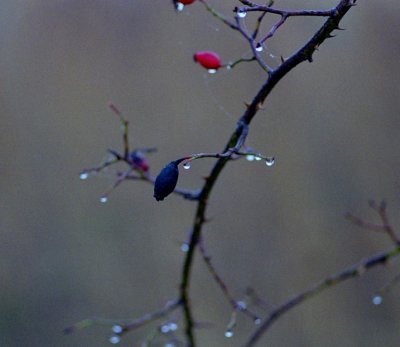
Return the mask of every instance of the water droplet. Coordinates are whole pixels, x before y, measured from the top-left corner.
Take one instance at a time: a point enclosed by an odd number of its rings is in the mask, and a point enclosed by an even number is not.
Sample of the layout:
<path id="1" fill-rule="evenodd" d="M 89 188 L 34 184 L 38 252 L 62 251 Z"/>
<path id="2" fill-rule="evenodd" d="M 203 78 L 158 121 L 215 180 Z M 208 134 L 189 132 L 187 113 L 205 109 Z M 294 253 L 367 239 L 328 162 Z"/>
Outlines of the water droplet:
<path id="1" fill-rule="evenodd" d="M 169 324 L 164 324 L 166 325 L 162 325 L 160 329 L 162 333 L 168 333 L 170 331 L 170 327 Z"/>
<path id="2" fill-rule="evenodd" d="M 259 318 L 255 318 L 254 321 L 255 324 L 258 325 L 261 323 L 261 319 Z"/>
<path id="3" fill-rule="evenodd" d="M 275 159 L 274 157 L 270 157 L 266 159 L 266 162 L 265 162 L 268 167 L 270 167 L 274 165 L 275 163 Z"/>
<path id="4" fill-rule="evenodd" d="M 237 16 L 240 18 L 245 18 L 247 14 L 247 12 L 243 10 L 238 10 L 237 12 Z"/>
<path id="5" fill-rule="evenodd" d="M 79 177 L 81 180 L 86 180 L 89 176 L 88 172 L 85 172 L 85 171 L 81 173 Z"/>
<path id="6" fill-rule="evenodd" d="M 176 331 L 178 329 L 178 325 L 177 324 L 172 322 L 172 323 L 169 324 L 169 327 L 170 331 Z"/>
<path id="7" fill-rule="evenodd" d="M 217 71 L 217 69 L 208 69 L 208 73 L 211 74 L 215 74 Z"/>
<path id="8" fill-rule="evenodd" d="M 380 305 L 382 303 L 383 299 L 380 295 L 377 295 L 373 297 L 372 302 L 375 305 Z"/>
<path id="9" fill-rule="evenodd" d="M 171 343 L 167 343 L 163 346 L 166 347 L 175 347 L 175 344 Z"/>
<path id="10" fill-rule="evenodd" d="M 112 327 L 112 331 L 117 334 L 121 333 L 123 329 L 120 325 L 115 325 Z"/>
<path id="11" fill-rule="evenodd" d="M 228 63 L 226 66 L 227 71 L 228 70 L 231 70 L 232 68 L 232 64 Z"/>
<path id="12" fill-rule="evenodd" d="M 237 301 L 237 308 L 242 311 L 246 309 L 247 307 L 247 306 L 246 302 L 242 301 Z"/>
<path id="13" fill-rule="evenodd" d="M 184 10 L 184 6 L 185 7 L 183 3 L 177 2 L 176 5 L 176 10 L 180 12 Z"/>
<path id="14" fill-rule="evenodd" d="M 246 160 L 250 161 L 254 161 L 255 160 L 255 156 L 253 155 L 246 155 Z"/>
<path id="15" fill-rule="evenodd" d="M 120 337 L 116 336 L 111 336 L 109 340 L 111 344 L 118 344 L 120 341 Z"/>
<path id="16" fill-rule="evenodd" d="M 260 161 L 263 159 L 260 157 L 256 156 L 255 159 L 256 161 Z"/>
<path id="17" fill-rule="evenodd" d="M 183 243 L 180 248 L 182 252 L 188 252 L 189 249 L 189 245 L 187 243 Z"/>
<path id="18" fill-rule="evenodd" d="M 100 202 L 102 203 L 106 203 L 108 200 L 109 199 L 105 196 L 103 196 L 100 198 Z"/>
<path id="19" fill-rule="evenodd" d="M 262 52 L 264 49 L 264 48 L 259 42 L 256 46 L 255 50 L 258 52 Z"/>
<path id="20" fill-rule="evenodd" d="M 189 161 L 187 163 L 186 161 L 183 165 L 183 168 L 187 170 L 190 169 L 191 165 Z"/>
<path id="21" fill-rule="evenodd" d="M 226 336 L 224 337 L 231 338 L 233 335 L 233 331 L 229 329 L 227 330 L 226 330 L 224 335 Z"/>

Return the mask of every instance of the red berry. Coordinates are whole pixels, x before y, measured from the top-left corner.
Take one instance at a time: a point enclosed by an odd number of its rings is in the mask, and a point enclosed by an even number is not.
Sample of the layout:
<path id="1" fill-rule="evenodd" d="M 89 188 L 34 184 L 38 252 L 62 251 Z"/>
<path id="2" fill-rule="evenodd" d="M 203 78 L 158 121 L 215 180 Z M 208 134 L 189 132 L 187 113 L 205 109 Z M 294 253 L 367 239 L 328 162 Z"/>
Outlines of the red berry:
<path id="1" fill-rule="evenodd" d="M 187 5 L 191 4 L 196 0 L 179 0 L 178 2 L 182 3 L 183 5 Z"/>
<path id="2" fill-rule="evenodd" d="M 215 52 L 209 51 L 201 51 L 196 53 L 195 53 L 193 59 L 194 57 L 195 62 L 197 62 L 202 66 L 207 69 L 215 69 L 215 70 L 221 67 L 221 61 L 219 56 Z"/>

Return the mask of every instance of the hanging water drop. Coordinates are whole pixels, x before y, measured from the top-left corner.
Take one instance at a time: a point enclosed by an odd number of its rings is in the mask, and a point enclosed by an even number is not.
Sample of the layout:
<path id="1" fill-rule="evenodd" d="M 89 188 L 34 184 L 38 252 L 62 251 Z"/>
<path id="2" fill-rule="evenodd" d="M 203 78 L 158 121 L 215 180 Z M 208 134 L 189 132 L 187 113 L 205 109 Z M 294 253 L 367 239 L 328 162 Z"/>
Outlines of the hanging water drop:
<path id="1" fill-rule="evenodd" d="M 254 161 L 255 160 L 255 156 L 253 155 L 246 155 L 246 160 L 249 161 Z"/>
<path id="2" fill-rule="evenodd" d="M 217 69 L 209 69 L 207 70 L 209 74 L 215 74 L 217 71 Z"/>
<path id="3" fill-rule="evenodd" d="M 79 177 L 81 180 L 86 180 L 89 176 L 88 172 L 85 172 L 85 171 L 81 173 Z"/>
<path id="4" fill-rule="evenodd" d="M 116 336 L 111 336 L 109 340 L 111 344 L 118 344 L 120 341 L 120 337 Z"/>
<path id="5" fill-rule="evenodd" d="M 171 322 L 169 325 L 170 332 L 171 331 L 176 331 L 178 329 L 178 325 L 175 323 Z"/>
<path id="6" fill-rule="evenodd" d="M 224 335 L 226 336 L 224 337 L 231 338 L 233 335 L 233 331 L 231 329 L 227 329 L 229 330 L 226 330 Z"/>
<path id="7" fill-rule="evenodd" d="M 237 12 L 237 16 L 240 18 L 245 18 L 247 14 L 248 13 L 244 10 L 238 10 Z"/>
<path id="8" fill-rule="evenodd" d="M 382 303 L 383 299 L 380 295 L 377 295 L 373 297 L 372 302 L 375 305 L 380 305 Z"/>
<path id="9" fill-rule="evenodd" d="M 261 319 L 259 318 L 255 318 L 254 321 L 255 324 L 258 325 L 261 323 Z"/>
<path id="10" fill-rule="evenodd" d="M 160 329 L 163 334 L 164 332 L 164 334 L 169 332 L 170 331 L 170 327 L 169 324 L 165 324 L 161 326 Z"/>
<path id="11" fill-rule="evenodd" d="M 237 304 L 236 302 L 238 310 L 243 311 L 247 309 L 247 305 L 245 301 L 237 301 Z"/>
<path id="12" fill-rule="evenodd" d="M 260 161 L 263 159 L 260 157 L 256 156 L 255 159 L 256 161 Z"/>
<path id="13" fill-rule="evenodd" d="M 121 333 L 123 329 L 120 325 L 115 325 L 112 327 L 112 331 L 117 334 Z"/>
<path id="14" fill-rule="evenodd" d="M 232 68 L 232 64 L 230 63 L 229 63 L 226 65 L 226 69 L 229 70 L 233 69 Z"/>
<path id="15" fill-rule="evenodd" d="M 108 200 L 109 199 L 105 196 L 103 196 L 100 198 L 100 202 L 102 203 L 106 203 Z"/>
<path id="16" fill-rule="evenodd" d="M 258 52 L 262 52 L 264 49 L 262 45 L 263 44 L 258 43 L 256 46 L 255 50 Z"/>
<path id="17" fill-rule="evenodd" d="M 186 252 L 184 253 L 188 252 L 189 248 L 189 245 L 187 243 L 183 243 L 180 248 L 182 252 Z"/>
<path id="18" fill-rule="evenodd" d="M 266 166 L 271 167 L 275 164 L 275 159 L 274 157 L 270 157 L 268 158 L 267 158 L 265 162 L 266 164 Z"/>
<path id="19" fill-rule="evenodd" d="M 189 161 L 187 163 L 186 161 L 183 165 L 183 168 L 187 170 L 190 169 L 191 165 Z"/>
<path id="20" fill-rule="evenodd" d="M 177 2 L 176 5 L 176 10 L 180 12 L 184 10 L 184 6 L 185 7 L 183 3 L 179 2 Z"/>

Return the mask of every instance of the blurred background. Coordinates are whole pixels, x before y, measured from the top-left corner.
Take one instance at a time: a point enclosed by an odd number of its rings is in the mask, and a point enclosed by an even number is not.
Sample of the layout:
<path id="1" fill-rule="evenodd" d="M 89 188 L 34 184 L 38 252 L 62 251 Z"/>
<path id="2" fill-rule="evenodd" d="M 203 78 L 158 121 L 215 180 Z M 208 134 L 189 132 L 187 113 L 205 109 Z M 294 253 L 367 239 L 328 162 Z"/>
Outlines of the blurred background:
<path id="1" fill-rule="evenodd" d="M 14 0 L 0 3 L 1 208 L 0 213 L 0 345 L 10 347 L 35 346 L 109 346 L 110 326 L 93 327 L 65 336 L 62 329 L 87 317 L 134 318 L 158 309 L 176 296 L 184 254 L 180 249 L 193 219 L 195 204 L 174 195 L 158 204 L 152 196 L 152 186 L 138 182 L 123 183 L 104 205 L 98 199 L 112 184 L 110 177 L 93 177 L 86 181 L 79 180 L 79 171 L 102 163 L 107 148 L 122 149 L 120 123 L 106 105 L 112 100 L 130 121 L 131 147 L 158 147 L 158 152 L 150 155 L 151 171 L 154 175 L 167 163 L 186 154 L 222 150 L 239 117 L 266 77 L 255 62 L 211 75 L 191 60 L 194 51 L 215 50 L 226 63 L 250 54 L 248 46 L 239 34 L 223 26 L 197 2 L 176 14 L 170 1 L 107 0 Z M 242 299 L 247 287 L 252 287 L 269 305 L 277 305 L 316 282 L 372 254 L 392 247 L 387 236 L 358 228 L 343 218 L 348 211 L 373 222 L 380 222 L 367 203 L 369 199 L 386 199 L 390 220 L 400 233 L 400 173 L 399 1 L 389 0 L 382 2 L 361 2 L 344 18 L 339 36 L 320 47 L 313 64 L 303 63 L 280 82 L 252 124 L 247 144 L 262 153 L 276 156 L 276 164 L 270 169 L 260 162 L 241 160 L 230 164 L 221 175 L 210 200 L 204 241 L 216 267 L 237 299 Z M 399 259 L 321 294 L 278 320 L 263 339 L 259 346 L 396 346 L 400 338 L 399 285 L 384 295 L 382 305 L 374 306 L 371 300 L 377 290 L 399 273 Z M 240 315 L 232 339 L 223 337 L 232 311 L 201 259 L 197 256 L 191 288 L 195 317 L 201 322 L 211 323 L 196 333 L 200 346 L 240 346 L 255 327 L 252 321 Z M 263 54 L 270 65 L 277 65 L 281 56 L 289 56 L 320 26 L 321 18 L 293 18 L 278 31 Z M 190 170 L 181 170 L 180 188 L 198 188 L 215 160 L 197 160 Z M 277 8 L 330 8 L 338 1 L 278 1 Z M 123 337 L 120 346 L 137 346 L 157 329 L 154 324 Z M 229 15 L 237 2 L 210 1 L 217 9 Z M 249 13 L 245 21 L 250 28 L 255 19 Z M 278 18 L 266 18 L 264 30 Z"/>

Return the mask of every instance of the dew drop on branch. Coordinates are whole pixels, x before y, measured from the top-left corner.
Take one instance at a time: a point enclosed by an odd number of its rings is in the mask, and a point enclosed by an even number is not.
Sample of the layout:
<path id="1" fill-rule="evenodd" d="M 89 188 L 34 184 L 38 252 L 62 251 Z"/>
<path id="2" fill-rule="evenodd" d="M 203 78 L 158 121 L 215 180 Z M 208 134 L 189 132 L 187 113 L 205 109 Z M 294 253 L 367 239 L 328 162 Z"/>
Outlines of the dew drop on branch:
<path id="1" fill-rule="evenodd" d="M 106 196 L 102 196 L 100 199 L 100 202 L 103 203 L 107 203 L 108 202 L 108 198 Z"/>
<path id="2" fill-rule="evenodd" d="M 217 71 L 217 69 L 209 69 L 207 70 L 209 74 L 215 74 Z"/>
<path id="3" fill-rule="evenodd" d="M 261 319 L 259 318 L 255 318 L 254 321 L 255 324 L 258 325 L 261 323 Z"/>
<path id="4" fill-rule="evenodd" d="M 84 171 L 85 172 L 80 173 L 79 178 L 82 180 L 86 180 L 89 176 L 88 172 Z"/>
<path id="5" fill-rule="evenodd" d="M 378 295 L 375 295 L 372 299 L 372 303 L 375 305 L 379 305 L 381 304 L 383 300 L 382 296 Z"/>
<path id="6" fill-rule="evenodd" d="M 243 311 L 247 309 L 247 306 L 246 302 L 242 301 L 237 301 L 236 303 L 238 310 Z"/>
<path id="7" fill-rule="evenodd" d="M 109 340 L 111 344 L 118 344 L 120 341 L 120 337 L 116 336 L 111 336 Z"/>
<path id="8" fill-rule="evenodd" d="M 180 248 L 182 252 L 186 252 L 184 253 L 188 252 L 189 248 L 189 245 L 187 243 L 183 243 Z"/>
<path id="9" fill-rule="evenodd" d="M 185 7 L 183 3 L 179 2 L 177 2 L 176 5 L 176 10 L 180 12 L 184 10 L 184 6 Z"/>
<path id="10" fill-rule="evenodd" d="M 253 155 L 246 155 L 246 160 L 249 161 L 254 161 L 255 160 L 255 156 Z"/>
<path id="11" fill-rule="evenodd" d="M 263 47 L 259 42 L 256 46 L 255 50 L 258 52 L 261 52 L 265 49 Z"/>
<path id="12" fill-rule="evenodd" d="M 183 168 L 187 170 L 190 169 L 191 165 L 190 162 L 186 162 L 183 164 Z"/>
<path id="13" fill-rule="evenodd" d="M 275 164 L 275 158 L 273 157 L 268 157 L 265 162 L 266 164 L 266 166 L 271 167 Z"/>
<path id="14" fill-rule="evenodd" d="M 168 325 L 162 325 L 160 329 L 162 333 L 166 333 L 169 332 L 169 328 Z"/>
<path id="15" fill-rule="evenodd" d="M 112 331 L 117 334 L 121 333 L 123 329 L 122 328 L 120 325 L 115 325 L 112 327 Z"/>
<path id="16" fill-rule="evenodd" d="M 178 329 L 178 325 L 175 323 L 171 322 L 169 325 L 170 332 L 171 331 L 176 331 Z"/>
<path id="17" fill-rule="evenodd" d="M 229 338 L 233 337 L 233 331 L 231 329 L 227 329 L 229 330 L 226 330 L 224 334 L 225 336 L 225 337 Z"/>
<path id="18" fill-rule="evenodd" d="M 237 12 L 237 16 L 240 18 L 245 18 L 247 14 L 247 12 L 243 10 L 238 10 Z"/>
<path id="19" fill-rule="evenodd" d="M 263 159 L 257 156 L 255 158 L 256 161 L 260 161 Z"/>

